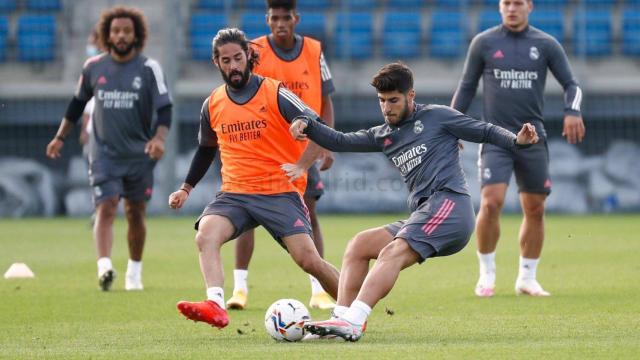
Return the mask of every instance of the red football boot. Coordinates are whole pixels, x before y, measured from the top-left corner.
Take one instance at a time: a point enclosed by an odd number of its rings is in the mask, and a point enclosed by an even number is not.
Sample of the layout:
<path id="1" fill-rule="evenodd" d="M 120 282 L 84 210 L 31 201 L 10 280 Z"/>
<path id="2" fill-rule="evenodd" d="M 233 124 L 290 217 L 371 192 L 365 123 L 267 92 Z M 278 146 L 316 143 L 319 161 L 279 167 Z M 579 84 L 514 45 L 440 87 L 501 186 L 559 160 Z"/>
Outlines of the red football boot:
<path id="1" fill-rule="evenodd" d="M 199 302 L 195 302 L 181 301 L 177 303 L 178 310 L 187 318 L 191 320 L 204 322 L 220 329 L 224 328 L 228 325 L 229 321 L 228 315 L 226 310 L 221 308 L 216 302 L 209 300 Z"/>

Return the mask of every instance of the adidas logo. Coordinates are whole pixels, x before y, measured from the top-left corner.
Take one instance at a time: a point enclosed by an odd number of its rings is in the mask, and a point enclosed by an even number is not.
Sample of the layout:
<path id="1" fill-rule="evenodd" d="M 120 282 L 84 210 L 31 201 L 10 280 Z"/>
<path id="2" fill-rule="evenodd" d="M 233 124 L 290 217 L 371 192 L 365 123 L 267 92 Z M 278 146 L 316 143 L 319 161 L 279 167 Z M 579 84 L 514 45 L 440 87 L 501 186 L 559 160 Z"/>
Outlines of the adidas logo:
<path id="1" fill-rule="evenodd" d="M 97 82 L 99 85 L 106 84 L 107 82 L 107 80 L 105 76 L 100 76 Z"/>
<path id="2" fill-rule="evenodd" d="M 261 109 L 260 107 L 259 112 L 263 113 L 266 112 L 267 112 L 267 110 L 265 106 L 261 106 Z"/>
<path id="3" fill-rule="evenodd" d="M 309 75 L 309 72 L 306 70 L 304 70 L 303 73 L 303 75 Z"/>
<path id="4" fill-rule="evenodd" d="M 551 188 L 552 184 L 551 180 L 549 179 L 547 179 L 544 184 L 544 187 L 547 188 Z"/>
<path id="5" fill-rule="evenodd" d="M 502 51 L 501 50 L 497 50 L 493 55 L 492 57 L 495 59 L 500 59 L 504 58 L 504 55 Z"/>
<path id="6" fill-rule="evenodd" d="M 392 139 L 386 138 L 383 143 L 383 146 L 386 147 L 391 145 L 394 143 L 390 140 Z"/>
<path id="7" fill-rule="evenodd" d="M 294 227 L 303 227 L 305 226 L 301 219 L 297 219 L 295 223 L 294 222 Z"/>

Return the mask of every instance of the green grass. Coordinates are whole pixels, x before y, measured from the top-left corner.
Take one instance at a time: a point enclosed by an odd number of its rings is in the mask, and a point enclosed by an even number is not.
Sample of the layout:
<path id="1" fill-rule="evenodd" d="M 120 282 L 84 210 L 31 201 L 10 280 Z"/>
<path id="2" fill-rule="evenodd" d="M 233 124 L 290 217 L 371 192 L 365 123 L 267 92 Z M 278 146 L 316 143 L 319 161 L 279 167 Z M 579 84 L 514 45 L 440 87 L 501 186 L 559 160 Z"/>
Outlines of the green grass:
<path id="1" fill-rule="evenodd" d="M 103 293 L 97 290 L 94 248 L 87 219 L 56 219 L 0 220 L 0 270 L 5 271 L 12 262 L 26 262 L 36 274 L 36 278 L 27 280 L 0 280 L 0 358 L 150 358 L 336 358 L 521 358 L 640 358 L 640 260 L 639 215 L 578 217 L 549 216 L 547 220 L 547 240 L 537 278 L 554 295 L 550 298 L 515 297 L 513 290 L 518 261 L 518 217 L 505 217 L 497 257 L 498 275 L 496 296 L 491 299 L 478 299 L 472 294 L 477 274 L 474 239 L 464 251 L 451 257 L 434 259 L 404 271 L 391 294 L 375 308 L 365 337 L 359 343 L 276 343 L 266 334 L 263 324 L 264 311 L 276 298 L 293 297 L 307 303 L 309 295 L 309 280 L 266 233 L 260 229 L 250 273 L 250 307 L 242 312 L 231 312 L 231 324 L 222 331 L 184 320 L 175 309 L 175 303 L 180 299 L 198 300 L 204 297 L 204 286 L 199 271 L 191 218 L 155 218 L 149 220 L 144 269 L 145 292 L 131 293 L 123 291 L 123 277 L 127 260 L 123 219 L 116 224 L 113 260 L 119 274 L 112 292 Z M 348 239 L 360 230 L 391 222 L 396 216 L 322 216 L 327 260 L 338 266 Z M 232 284 L 233 245 L 226 245 L 223 254 L 227 278 L 226 293 L 230 295 Z M 312 311 L 315 319 L 326 318 L 326 312 Z M 394 310 L 394 316 L 386 314 L 385 308 Z"/>

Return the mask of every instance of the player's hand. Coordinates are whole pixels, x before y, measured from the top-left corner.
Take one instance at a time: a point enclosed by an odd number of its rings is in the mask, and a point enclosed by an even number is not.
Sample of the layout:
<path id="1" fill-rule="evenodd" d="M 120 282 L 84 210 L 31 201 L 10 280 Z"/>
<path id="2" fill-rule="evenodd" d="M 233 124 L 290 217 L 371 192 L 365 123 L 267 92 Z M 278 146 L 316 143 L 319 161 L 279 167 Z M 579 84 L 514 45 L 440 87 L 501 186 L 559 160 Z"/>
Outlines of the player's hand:
<path id="1" fill-rule="evenodd" d="M 321 155 L 322 161 L 321 159 L 320 171 L 325 171 L 329 169 L 330 169 L 333 164 L 334 160 L 334 156 L 332 152 L 324 149 Z"/>
<path id="2" fill-rule="evenodd" d="M 301 120 L 295 120 L 291 125 L 289 130 L 293 138 L 300 141 L 304 140 L 308 137 L 307 136 L 304 132 L 304 131 L 307 126 L 306 122 L 305 122 Z"/>
<path id="3" fill-rule="evenodd" d="M 179 209 L 183 206 L 187 199 L 189 195 L 189 193 L 184 189 L 180 189 L 170 194 L 168 202 L 170 208 L 175 209 Z"/>
<path id="4" fill-rule="evenodd" d="M 162 140 L 155 137 L 146 143 L 145 148 L 145 154 L 148 154 L 149 157 L 154 160 L 158 160 L 162 158 L 165 148 L 163 139 Z"/>
<path id="5" fill-rule="evenodd" d="M 566 137 L 569 144 L 575 144 L 582 141 L 585 135 L 586 130 L 582 118 L 577 116 L 567 115 L 564 118 L 564 122 L 562 136 Z"/>
<path id="6" fill-rule="evenodd" d="M 516 143 L 521 145 L 532 144 L 537 143 L 539 139 L 536 131 L 535 126 L 529 123 L 525 123 L 520 131 L 517 135 Z"/>
<path id="7" fill-rule="evenodd" d="M 282 163 L 281 168 L 289 178 L 289 181 L 292 182 L 301 177 L 306 173 L 307 169 L 306 169 L 302 167 L 297 164 L 293 164 L 287 163 L 288 164 L 283 164 Z"/>
<path id="8" fill-rule="evenodd" d="M 60 157 L 60 152 L 64 144 L 64 142 L 56 138 L 55 138 L 50 141 L 48 145 L 47 144 L 46 153 L 47 157 L 51 158 L 52 159 L 56 159 Z"/>

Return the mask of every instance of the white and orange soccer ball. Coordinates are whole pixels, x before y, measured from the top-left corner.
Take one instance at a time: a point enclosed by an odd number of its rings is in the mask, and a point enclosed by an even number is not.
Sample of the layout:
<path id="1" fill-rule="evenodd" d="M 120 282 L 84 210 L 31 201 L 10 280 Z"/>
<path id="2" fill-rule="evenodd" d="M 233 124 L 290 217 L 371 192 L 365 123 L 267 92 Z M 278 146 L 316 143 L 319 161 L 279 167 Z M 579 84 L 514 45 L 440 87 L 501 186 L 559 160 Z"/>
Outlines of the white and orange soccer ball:
<path id="1" fill-rule="evenodd" d="M 301 340 L 305 334 L 304 325 L 306 322 L 311 320 L 308 309 L 300 301 L 293 299 L 280 299 L 273 303 L 268 309 L 265 315 L 265 326 L 268 333 L 271 337 L 278 341 L 282 341 L 293 342 Z"/>

